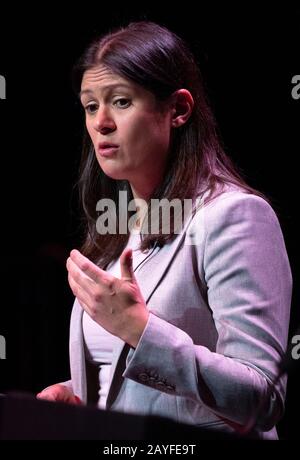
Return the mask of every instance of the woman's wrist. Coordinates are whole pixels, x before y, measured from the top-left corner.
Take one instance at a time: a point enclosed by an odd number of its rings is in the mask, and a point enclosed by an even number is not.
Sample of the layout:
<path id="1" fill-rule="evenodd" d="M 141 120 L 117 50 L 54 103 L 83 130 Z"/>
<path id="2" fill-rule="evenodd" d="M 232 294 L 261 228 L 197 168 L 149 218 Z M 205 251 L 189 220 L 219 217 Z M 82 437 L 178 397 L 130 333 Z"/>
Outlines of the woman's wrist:
<path id="1" fill-rule="evenodd" d="M 147 324 L 149 316 L 149 314 L 148 310 L 145 310 L 142 315 L 141 313 L 130 321 L 130 329 L 129 331 L 125 331 L 121 338 L 132 347 L 136 348 L 141 337 Z"/>

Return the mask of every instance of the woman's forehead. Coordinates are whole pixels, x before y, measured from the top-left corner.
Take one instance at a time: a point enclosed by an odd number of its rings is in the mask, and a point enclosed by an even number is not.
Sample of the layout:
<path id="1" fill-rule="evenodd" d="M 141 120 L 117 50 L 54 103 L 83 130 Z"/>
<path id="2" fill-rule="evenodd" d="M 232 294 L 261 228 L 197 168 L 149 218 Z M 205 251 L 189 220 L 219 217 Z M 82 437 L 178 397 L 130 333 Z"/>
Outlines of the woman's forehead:
<path id="1" fill-rule="evenodd" d="M 107 85 L 113 85 L 117 84 L 129 86 L 133 86 L 133 83 L 108 69 L 107 67 L 101 65 L 101 66 L 94 67 L 85 71 L 83 75 L 81 86 L 81 90 L 84 90 L 87 86 L 90 87 L 95 86 L 99 87 L 103 87 Z"/>
<path id="2" fill-rule="evenodd" d="M 95 94 L 100 97 L 109 92 L 116 89 L 126 91 L 131 95 L 133 94 L 138 97 L 146 99 L 152 102 L 156 100 L 155 95 L 150 91 L 146 89 L 142 86 L 130 80 L 123 77 L 102 65 L 87 70 L 83 75 L 81 86 L 81 90 L 79 94 L 80 97 L 85 94 Z"/>

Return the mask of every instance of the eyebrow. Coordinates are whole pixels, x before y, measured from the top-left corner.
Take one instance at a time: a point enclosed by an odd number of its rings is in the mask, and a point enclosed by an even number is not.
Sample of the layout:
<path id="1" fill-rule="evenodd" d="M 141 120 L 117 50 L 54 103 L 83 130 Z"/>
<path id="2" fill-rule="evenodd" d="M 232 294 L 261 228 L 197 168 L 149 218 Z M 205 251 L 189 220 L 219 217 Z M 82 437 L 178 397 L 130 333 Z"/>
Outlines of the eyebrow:
<path id="1" fill-rule="evenodd" d="M 116 83 L 114 84 L 109 84 L 102 87 L 101 88 L 102 91 L 105 92 L 110 91 L 108 90 L 114 89 L 118 87 L 123 87 L 129 89 L 130 89 L 130 86 L 124 83 Z M 79 95 L 80 99 L 82 95 L 87 94 L 94 94 L 95 91 L 94 91 L 90 89 L 84 89 L 79 92 Z"/>

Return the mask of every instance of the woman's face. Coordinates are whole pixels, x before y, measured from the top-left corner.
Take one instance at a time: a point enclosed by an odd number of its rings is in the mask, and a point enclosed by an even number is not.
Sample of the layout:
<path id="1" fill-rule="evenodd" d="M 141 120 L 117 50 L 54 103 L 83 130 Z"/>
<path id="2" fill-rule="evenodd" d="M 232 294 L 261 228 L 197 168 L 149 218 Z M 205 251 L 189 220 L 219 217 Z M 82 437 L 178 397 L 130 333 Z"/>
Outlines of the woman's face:
<path id="1" fill-rule="evenodd" d="M 102 65 L 86 71 L 83 76 L 81 88 L 81 100 L 86 116 L 86 126 L 95 149 L 96 156 L 100 166 L 105 174 L 115 179 L 127 179 L 135 191 L 146 195 L 151 193 L 156 186 L 161 182 L 164 172 L 170 144 L 170 137 L 172 109 L 168 107 L 159 110 L 158 103 L 154 95 L 140 86 L 113 73 Z"/>

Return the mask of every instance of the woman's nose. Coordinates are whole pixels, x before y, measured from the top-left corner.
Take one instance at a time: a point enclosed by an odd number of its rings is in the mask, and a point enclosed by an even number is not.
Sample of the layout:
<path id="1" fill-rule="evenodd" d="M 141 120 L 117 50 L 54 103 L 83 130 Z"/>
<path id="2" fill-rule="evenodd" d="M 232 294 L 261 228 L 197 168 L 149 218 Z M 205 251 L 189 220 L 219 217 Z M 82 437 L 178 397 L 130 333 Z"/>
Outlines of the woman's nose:
<path id="1" fill-rule="evenodd" d="M 102 134 L 106 134 L 106 133 L 114 131 L 116 129 L 116 125 L 108 110 L 104 108 L 100 109 L 99 109 L 94 120 L 94 129 Z"/>

